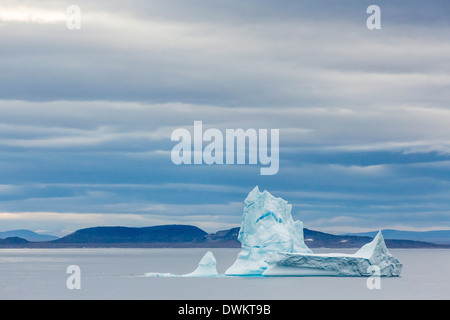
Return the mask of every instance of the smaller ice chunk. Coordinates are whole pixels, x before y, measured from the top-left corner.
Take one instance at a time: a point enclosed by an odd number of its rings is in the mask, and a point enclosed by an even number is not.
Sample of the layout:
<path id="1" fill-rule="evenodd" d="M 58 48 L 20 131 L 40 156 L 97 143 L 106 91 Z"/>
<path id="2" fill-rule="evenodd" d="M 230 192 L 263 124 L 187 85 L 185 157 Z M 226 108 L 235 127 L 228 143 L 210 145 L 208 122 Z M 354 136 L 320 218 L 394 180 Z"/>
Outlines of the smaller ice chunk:
<path id="1" fill-rule="evenodd" d="M 187 277 L 206 277 L 217 276 L 218 274 L 216 267 L 216 260 L 212 252 L 208 251 L 201 260 L 198 265 L 197 269 L 190 273 L 183 276 Z"/>
<path id="2" fill-rule="evenodd" d="M 388 250 L 381 232 L 379 232 L 377 236 L 369 243 L 365 245 L 354 254 L 317 254 L 279 253 L 273 254 L 271 259 L 268 259 L 270 266 L 263 274 L 265 276 L 363 276 L 367 277 L 372 275 L 375 267 L 379 268 L 379 276 L 394 277 L 400 276 L 402 268 L 400 261 L 391 255 Z"/>
<path id="3" fill-rule="evenodd" d="M 214 277 L 219 275 L 216 268 L 216 260 L 212 252 L 208 251 L 203 257 L 199 263 L 197 268 L 192 272 L 188 274 L 182 275 L 176 275 L 169 273 L 155 273 L 153 272 L 144 274 L 147 277 Z"/>

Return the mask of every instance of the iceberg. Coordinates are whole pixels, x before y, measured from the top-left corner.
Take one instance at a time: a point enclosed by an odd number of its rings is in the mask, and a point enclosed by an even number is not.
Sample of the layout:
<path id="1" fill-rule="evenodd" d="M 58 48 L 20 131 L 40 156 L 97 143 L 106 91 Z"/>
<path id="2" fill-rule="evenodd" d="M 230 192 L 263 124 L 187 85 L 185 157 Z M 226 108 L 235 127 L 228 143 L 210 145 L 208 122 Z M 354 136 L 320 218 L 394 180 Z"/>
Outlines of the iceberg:
<path id="1" fill-rule="evenodd" d="M 226 270 L 225 275 L 261 275 L 269 266 L 267 259 L 272 253 L 313 253 L 304 243 L 303 230 L 303 226 L 302 222 L 293 220 L 291 214 L 292 206 L 286 201 L 280 198 L 276 198 L 266 191 L 260 192 L 258 187 L 255 187 L 249 194 L 244 202 L 244 214 L 238 238 L 242 245 L 242 249 L 233 265 Z"/>
<path id="2" fill-rule="evenodd" d="M 197 268 L 192 272 L 188 274 L 182 275 L 177 275 L 169 273 L 155 273 L 153 272 L 144 274 L 147 277 L 212 277 L 219 276 L 216 267 L 216 260 L 212 252 L 208 251 L 203 257 L 199 263 Z"/>
<path id="3" fill-rule="evenodd" d="M 190 273 L 183 276 L 187 277 L 210 277 L 217 276 L 219 275 L 216 268 L 216 260 L 212 252 L 208 251 L 201 260 L 198 265 L 197 269 Z"/>
<path id="4" fill-rule="evenodd" d="M 256 186 L 249 194 L 244 202 L 244 213 L 238 239 L 241 243 L 241 251 L 234 262 L 225 272 L 225 276 L 262 276 L 266 277 L 287 276 L 340 276 L 369 277 L 373 275 L 379 276 L 392 277 L 400 276 L 403 265 L 398 259 L 391 255 L 387 248 L 381 230 L 371 242 L 365 245 L 354 254 L 331 253 L 327 254 L 315 254 L 305 245 L 303 231 L 303 223 L 299 221 L 294 221 L 291 214 L 292 206 L 287 201 L 275 197 L 266 191 L 261 192 Z M 183 275 L 175 275 L 168 273 L 146 273 L 145 276 L 154 277 L 219 277 L 216 267 L 216 260 L 212 252 L 208 251 L 200 261 L 197 268 L 191 273 Z"/>
<path id="5" fill-rule="evenodd" d="M 244 215 L 238 238 L 242 245 L 242 249 L 233 265 L 226 270 L 225 274 L 231 276 L 367 276 L 372 276 L 375 270 L 377 275 L 390 277 L 399 276 L 403 267 L 400 261 L 391 255 L 388 250 L 381 232 L 369 243 L 365 245 L 354 254 L 315 254 L 304 244 L 303 225 L 300 221 L 293 221 L 291 213 L 292 206 L 286 201 L 280 198 L 276 198 L 266 191 L 260 192 L 256 186 L 245 200 Z"/>
<path id="6" fill-rule="evenodd" d="M 374 271 L 377 276 L 393 277 L 400 276 L 402 265 L 398 260 L 390 254 L 385 244 L 381 231 L 380 231 L 374 240 L 364 246 L 354 254 L 301 254 L 281 253 L 273 254 L 268 260 L 269 267 L 263 272 L 263 276 L 357 276 L 368 277 L 373 275 Z"/>

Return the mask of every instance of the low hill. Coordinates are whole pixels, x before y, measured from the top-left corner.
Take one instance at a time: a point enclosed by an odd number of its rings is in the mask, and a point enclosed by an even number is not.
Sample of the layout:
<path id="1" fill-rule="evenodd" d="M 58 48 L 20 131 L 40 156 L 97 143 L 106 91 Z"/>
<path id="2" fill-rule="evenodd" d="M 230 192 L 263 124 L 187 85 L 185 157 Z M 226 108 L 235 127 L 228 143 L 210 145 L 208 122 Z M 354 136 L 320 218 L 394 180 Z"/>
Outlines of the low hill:
<path id="1" fill-rule="evenodd" d="M 40 234 L 29 230 L 10 230 L 12 231 L 8 231 L 0 232 L 0 239 L 3 239 L 13 237 L 18 237 L 26 240 L 32 242 L 46 241 L 50 241 L 58 239 L 56 236 Z"/>
<path id="2" fill-rule="evenodd" d="M 0 246 L 19 246 L 29 244 L 30 242 L 24 239 L 17 237 L 7 237 L 9 238 L 1 239 L 0 240 Z"/>
<path id="3" fill-rule="evenodd" d="M 306 245 L 311 248 L 359 248 L 372 241 L 376 234 L 372 237 L 368 236 L 345 236 L 335 235 L 323 232 L 315 231 L 310 229 L 304 228 L 304 237 Z M 197 244 L 202 246 L 219 247 L 240 248 L 241 244 L 237 239 L 240 227 L 219 231 L 215 233 L 209 234 L 205 237 L 204 242 Z M 448 245 L 442 245 L 420 241 L 415 241 L 404 239 L 386 239 L 385 242 L 389 248 L 450 248 Z"/>
<path id="4" fill-rule="evenodd" d="M 194 226 L 184 225 L 165 225 L 139 228 L 123 227 L 98 227 L 83 229 L 51 242 L 57 244 L 69 244 L 73 243 L 82 244 L 105 244 L 136 243 L 188 243 L 200 241 L 208 234 L 206 232 Z"/>

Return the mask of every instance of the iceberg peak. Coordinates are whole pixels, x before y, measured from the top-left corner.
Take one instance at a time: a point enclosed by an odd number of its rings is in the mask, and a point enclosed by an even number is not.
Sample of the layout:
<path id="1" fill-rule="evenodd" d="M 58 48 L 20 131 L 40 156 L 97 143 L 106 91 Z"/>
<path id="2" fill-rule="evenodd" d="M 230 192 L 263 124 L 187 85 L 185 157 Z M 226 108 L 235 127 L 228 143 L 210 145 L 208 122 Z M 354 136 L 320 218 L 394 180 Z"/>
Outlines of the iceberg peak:
<path id="1" fill-rule="evenodd" d="M 208 251 L 203 257 L 199 263 L 197 268 L 192 273 L 184 275 L 186 277 L 200 277 L 217 276 L 218 274 L 216 267 L 216 260 L 212 252 Z"/>
<path id="2" fill-rule="evenodd" d="M 369 243 L 368 243 L 359 249 L 355 254 L 357 256 L 363 257 L 368 259 L 379 252 L 388 252 L 381 230 L 380 230 L 374 239 Z"/>

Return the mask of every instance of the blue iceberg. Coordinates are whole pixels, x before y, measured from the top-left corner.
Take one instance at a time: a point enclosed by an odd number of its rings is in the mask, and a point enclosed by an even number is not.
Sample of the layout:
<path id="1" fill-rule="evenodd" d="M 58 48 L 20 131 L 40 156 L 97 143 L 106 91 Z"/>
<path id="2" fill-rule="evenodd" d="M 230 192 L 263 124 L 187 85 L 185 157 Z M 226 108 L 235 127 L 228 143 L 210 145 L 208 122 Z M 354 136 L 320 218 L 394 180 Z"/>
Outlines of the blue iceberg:
<path id="1" fill-rule="evenodd" d="M 233 265 L 225 271 L 225 275 L 261 275 L 269 266 L 267 258 L 273 253 L 313 253 L 304 243 L 303 230 L 303 226 L 302 222 L 293 220 L 291 213 L 292 206 L 286 201 L 280 198 L 276 198 L 266 191 L 260 192 L 256 186 L 246 198 L 242 223 L 238 238 L 242 245 L 242 249 Z"/>
<path id="2" fill-rule="evenodd" d="M 369 243 L 364 246 L 354 254 L 315 254 L 305 245 L 303 235 L 303 224 L 299 221 L 293 221 L 291 213 L 292 206 L 280 198 L 276 198 L 266 191 L 261 193 L 257 187 L 250 192 L 246 199 L 242 224 L 238 238 L 242 245 L 242 249 L 233 265 L 226 270 L 225 274 L 231 276 L 372 276 L 375 270 L 377 275 L 390 277 L 399 276 L 403 265 L 389 253 L 381 232 Z"/>

